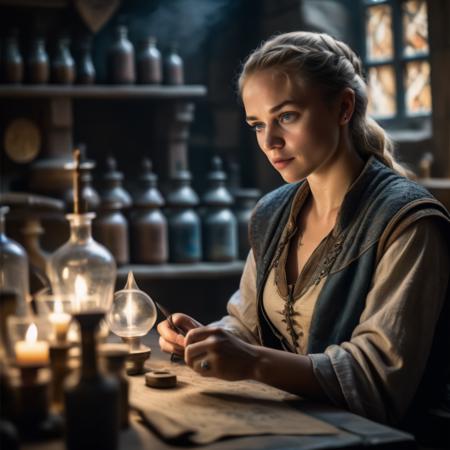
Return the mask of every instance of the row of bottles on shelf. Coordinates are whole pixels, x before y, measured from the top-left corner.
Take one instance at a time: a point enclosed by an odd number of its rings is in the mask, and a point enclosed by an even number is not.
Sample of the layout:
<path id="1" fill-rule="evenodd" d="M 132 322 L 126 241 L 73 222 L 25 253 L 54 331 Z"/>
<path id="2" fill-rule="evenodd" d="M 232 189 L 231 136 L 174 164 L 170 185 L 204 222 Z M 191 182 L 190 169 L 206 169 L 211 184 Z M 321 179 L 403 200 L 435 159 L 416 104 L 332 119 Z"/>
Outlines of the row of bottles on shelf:
<path id="1" fill-rule="evenodd" d="M 6 83 L 21 83 L 25 81 L 34 84 L 43 84 L 51 82 L 57 84 L 94 84 L 96 79 L 96 71 L 91 54 L 91 40 L 88 36 L 75 43 L 75 59 L 71 53 L 70 40 L 66 37 L 60 37 L 56 43 L 55 50 L 50 59 L 47 52 L 45 38 L 37 37 L 32 40 L 25 61 L 20 47 L 18 33 L 15 31 L 5 38 L 3 48 L 2 81 Z M 182 85 L 184 81 L 184 70 L 183 61 L 177 52 L 176 45 L 172 46 L 164 61 L 161 54 L 156 45 L 156 38 L 149 36 L 138 43 L 136 55 L 133 44 L 128 38 L 128 32 L 126 27 L 122 25 L 115 28 L 115 34 L 107 53 L 107 74 L 108 82 L 115 84 L 155 84 Z"/>
<path id="2" fill-rule="evenodd" d="M 226 186 L 227 176 L 222 167 L 222 160 L 218 157 L 213 157 L 211 171 L 207 174 L 208 186 L 200 199 L 191 186 L 191 173 L 186 170 L 178 170 L 170 180 L 170 186 L 164 199 L 157 186 L 157 176 L 152 170 L 152 162 L 144 157 L 142 164 L 142 171 L 137 180 L 137 190 L 132 198 L 123 185 L 123 174 L 118 170 L 115 158 L 109 157 L 106 161 L 106 171 L 103 176 L 100 194 L 93 188 L 91 171 L 94 164 L 88 161 L 81 163 L 80 170 L 81 190 L 79 199 L 85 203 L 87 211 L 96 211 L 96 217 L 93 222 L 93 237 L 110 250 L 118 264 L 134 263 L 153 264 L 161 264 L 169 261 L 177 263 L 190 263 L 202 261 L 225 262 L 246 258 L 249 249 L 248 236 L 248 222 L 253 208 L 260 193 L 253 189 L 238 189 L 233 197 Z M 69 190 L 65 197 L 68 209 L 72 208 L 73 191 Z"/>

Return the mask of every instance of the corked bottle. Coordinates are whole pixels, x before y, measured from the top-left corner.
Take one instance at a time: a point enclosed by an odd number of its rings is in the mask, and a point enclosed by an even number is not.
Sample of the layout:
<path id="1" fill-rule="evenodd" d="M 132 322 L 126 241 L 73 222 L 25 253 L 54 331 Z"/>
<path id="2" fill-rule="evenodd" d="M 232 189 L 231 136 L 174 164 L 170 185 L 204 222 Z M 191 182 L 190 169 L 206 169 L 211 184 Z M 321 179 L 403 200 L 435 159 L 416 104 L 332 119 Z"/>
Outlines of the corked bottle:
<path id="1" fill-rule="evenodd" d="M 19 44 L 18 33 L 15 29 L 10 35 L 6 37 L 5 42 L 3 64 L 3 72 L 2 77 L 5 83 L 10 83 L 14 84 L 21 83 L 23 80 L 24 71 L 23 64 L 23 59 L 20 51 Z"/>
<path id="2" fill-rule="evenodd" d="M 69 46 L 70 42 L 68 38 L 64 37 L 60 37 L 57 42 L 56 51 L 51 62 L 51 79 L 53 83 L 60 84 L 72 84 L 75 79 L 75 63 L 72 57 Z"/>
<path id="3" fill-rule="evenodd" d="M 233 202 L 233 198 L 225 185 L 227 178 L 226 174 L 222 169 L 222 160 L 217 156 L 212 159 L 211 170 L 208 174 L 208 188 L 202 196 L 202 203 L 205 207 L 202 217 L 202 229 L 204 257 L 205 261 L 218 262 L 226 262 L 236 260 L 238 255 L 237 224 L 236 218 L 231 209 Z"/>
<path id="4" fill-rule="evenodd" d="M 87 85 L 95 83 L 96 71 L 93 62 L 91 54 L 91 39 L 88 37 L 84 37 L 79 44 L 78 55 L 76 67 L 76 74 L 77 72 L 76 81 L 77 83 Z"/>
<path id="5" fill-rule="evenodd" d="M 114 84 L 132 84 L 136 81 L 134 58 L 134 48 L 132 44 L 128 39 L 128 29 L 122 25 L 116 28 L 115 33 L 115 37 L 108 51 L 108 71 L 110 82 Z"/>
<path id="6" fill-rule="evenodd" d="M 192 263 L 200 261 L 202 257 L 201 244 L 201 224 L 199 216 L 194 208 L 198 205 L 199 200 L 197 195 L 190 185 L 192 176 L 188 170 L 178 169 L 171 179 L 171 189 L 167 196 L 168 210 L 167 214 L 169 230 L 169 249 L 170 261 L 178 263 Z"/>
<path id="7" fill-rule="evenodd" d="M 132 261 L 137 263 L 150 264 L 161 264 L 168 262 L 168 226 L 167 221 L 161 210 L 164 205 L 164 200 L 160 192 L 157 188 L 157 175 L 152 172 L 152 163 L 150 159 L 144 158 L 142 162 L 143 171 L 138 180 L 138 188 L 134 200 L 134 209 L 130 219 L 130 230 L 132 254 Z"/>
<path id="8" fill-rule="evenodd" d="M 140 43 L 139 51 L 137 55 L 137 73 L 138 83 L 143 84 L 160 84 L 162 81 L 162 61 L 161 54 L 156 46 L 156 37 L 149 37 Z"/>
<path id="9" fill-rule="evenodd" d="M 165 83 L 169 85 L 180 85 L 184 84 L 184 66 L 182 58 L 179 55 L 177 51 L 177 44 L 172 44 L 170 51 L 165 60 Z"/>
<path id="10" fill-rule="evenodd" d="M 28 72 L 28 78 L 31 83 L 36 84 L 46 84 L 49 80 L 49 62 L 48 55 L 45 48 L 45 39 L 41 37 L 37 37 L 33 39 L 31 45 L 31 49 L 27 60 Z"/>
<path id="11" fill-rule="evenodd" d="M 93 223 L 93 233 L 96 240 L 108 248 L 114 257 L 118 265 L 128 264 L 129 260 L 128 222 L 122 212 L 123 209 L 128 209 L 131 205 L 131 198 L 127 191 L 122 187 L 123 174 L 117 170 L 116 160 L 112 157 L 108 157 L 106 161 L 106 172 L 103 178 L 103 187 L 101 191 L 101 202 L 97 217 Z"/>

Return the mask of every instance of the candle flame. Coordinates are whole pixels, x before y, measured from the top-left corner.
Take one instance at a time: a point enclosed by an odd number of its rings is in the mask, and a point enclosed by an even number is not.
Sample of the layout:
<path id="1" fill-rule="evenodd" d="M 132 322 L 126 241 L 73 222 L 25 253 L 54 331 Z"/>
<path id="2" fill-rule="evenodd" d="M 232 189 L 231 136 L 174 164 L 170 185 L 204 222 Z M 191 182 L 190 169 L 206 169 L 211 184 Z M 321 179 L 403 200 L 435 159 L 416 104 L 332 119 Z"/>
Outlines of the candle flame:
<path id="1" fill-rule="evenodd" d="M 87 295 L 87 291 L 88 291 L 86 282 L 83 276 L 79 275 L 76 275 L 75 280 L 75 308 L 79 310 L 81 305 L 81 302 L 86 299 Z"/>
<path id="2" fill-rule="evenodd" d="M 127 294 L 127 299 L 125 309 L 125 313 L 127 320 L 127 324 L 128 326 L 132 326 L 133 320 L 133 318 L 135 310 L 132 299 L 132 294 Z"/>
<path id="3" fill-rule="evenodd" d="M 54 306 L 54 312 L 55 314 L 59 314 L 63 313 L 63 309 L 62 302 L 60 301 L 55 301 Z"/>
<path id="4" fill-rule="evenodd" d="M 25 336 L 25 340 L 28 342 L 36 342 L 37 340 L 37 326 L 33 323 L 31 323 L 28 328 Z"/>

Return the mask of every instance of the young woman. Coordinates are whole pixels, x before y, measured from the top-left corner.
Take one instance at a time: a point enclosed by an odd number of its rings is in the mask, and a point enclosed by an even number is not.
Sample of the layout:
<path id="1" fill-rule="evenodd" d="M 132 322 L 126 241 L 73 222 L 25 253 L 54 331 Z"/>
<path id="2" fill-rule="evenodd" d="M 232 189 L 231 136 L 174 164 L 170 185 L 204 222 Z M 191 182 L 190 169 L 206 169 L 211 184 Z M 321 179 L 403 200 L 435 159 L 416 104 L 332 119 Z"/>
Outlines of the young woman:
<path id="1" fill-rule="evenodd" d="M 443 398 L 450 361 L 449 325 L 450 221 L 448 211 L 422 187 L 406 178 L 404 169 L 392 159 L 391 142 L 380 127 L 366 115 L 367 96 L 360 60 L 347 45 L 325 34 L 294 32 L 273 37 L 251 54 L 244 66 L 238 83 L 247 121 L 254 131 L 260 148 L 287 184 L 265 196 L 256 206 L 250 225 L 251 250 L 248 256 L 239 289 L 228 302 L 228 316 L 206 327 L 184 314 L 173 314 L 173 322 L 187 332 L 185 337 L 175 332 L 167 321 L 159 323 L 160 345 L 164 351 L 183 354 L 187 364 L 202 375 L 232 380 L 254 379 L 305 397 L 326 400 L 364 416 L 383 422 L 398 425 Z"/>

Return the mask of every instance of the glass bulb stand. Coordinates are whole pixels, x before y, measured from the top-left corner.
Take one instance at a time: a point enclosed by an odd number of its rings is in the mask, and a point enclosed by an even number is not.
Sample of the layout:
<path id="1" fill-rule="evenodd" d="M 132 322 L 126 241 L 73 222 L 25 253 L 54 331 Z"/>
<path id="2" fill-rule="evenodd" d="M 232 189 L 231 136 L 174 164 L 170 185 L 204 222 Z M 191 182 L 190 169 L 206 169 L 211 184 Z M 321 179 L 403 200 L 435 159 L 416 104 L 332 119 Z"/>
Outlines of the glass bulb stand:
<path id="1" fill-rule="evenodd" d="M 151 352 L 151 348 L 141 344 L 141 337 L 122 337 L 122 340 L 129 345 L 129 352 L 127 356 L 126 365 L 126 369 L 127 375 L 140 375 L 146 372 L 144 366 L 146 360 L 150 358 Z"/>
<path id="2" fill-rule="evenodd" d="M 21 377 L 11 380 L 13 420 L 17 427 L 21 439 L 28 441 L 38 441 L 58 437 L 62 435 L 63 429 L 63 421 L 61 417 L 50 412 L 49 401 L 49 379 L 46 365 L 17 365 Z"/>
<path id="3" fill-rule="evenodd" d="M 118 449 L 120 423 L 119 382 L 113 377 L 104 375 L 98 370 L 97 351 L 97 330 L 101 321 L 105 317 L 103 312 L 94 310 L 90 312 L 77 313 L 72 316 L 80 324 L 81 336 L 81 372 L 76 384 L 66 385 L 64 394 L 66 422 L 66 446 L 68 450 L 78 450 L 84 448 L 94 448 L 98 450 L 114 450 Z"/>

